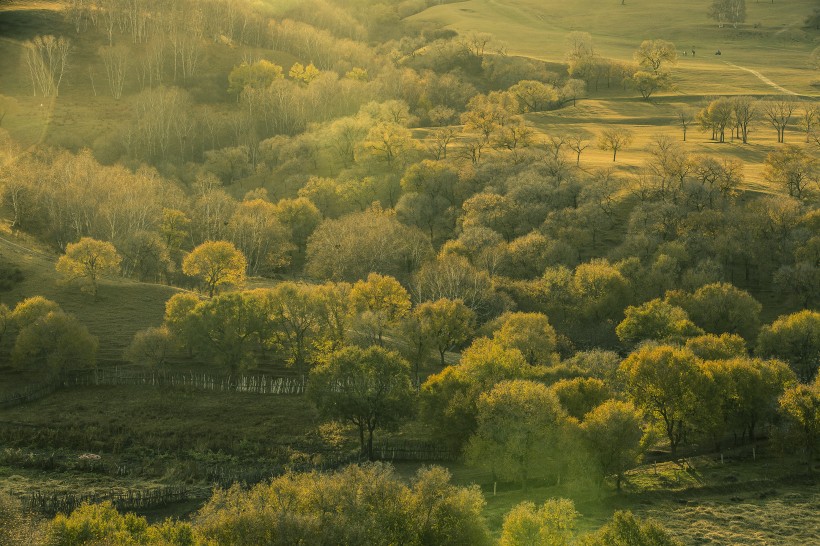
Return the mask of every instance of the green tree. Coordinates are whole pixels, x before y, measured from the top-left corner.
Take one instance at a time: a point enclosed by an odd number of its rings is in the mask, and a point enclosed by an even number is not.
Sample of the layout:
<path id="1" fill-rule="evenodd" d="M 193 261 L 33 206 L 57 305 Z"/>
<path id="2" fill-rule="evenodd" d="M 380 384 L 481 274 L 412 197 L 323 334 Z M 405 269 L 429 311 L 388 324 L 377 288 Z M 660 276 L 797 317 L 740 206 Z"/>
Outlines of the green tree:
<path id="1" fill-rule="evenodd" d="M 720 335 L 711 334 L 707 334 L 690 338 L 686 340 L 685 344 L 686 348 L 690 350 L 699 358 L 703 360 L 728 360 L 737 357 L 746 356 L 748 353 L 745 340 L 737 334 L 729 334 L 725 333 Z"/>
<path id="2" fill-rule="evenodd" d="M 467 488 L 452 486 L 448 472 L 439 468 L 423 469 L 418 472 L 409 485 L 397 476 L 389 465 L 379 464 L 349 465 L 336 473 L 289 473 L 245 490 L 237 485 L 227 490 L 217 490 L 209 501 L 194 517 L 194 523 L 199 535 L 210 544 L 230 544 L 236 546 L 311 544 L 326 546 L 341 544 L 371 544 L 377 546 L 396 544 L 464 544 L 483 546 L 491 544 L 491 537 L 482 516 L 485 501 L 478 487 Z"/>
<path id="3" fill-rule="evenodd" d="M 310 371 L 309 394 L 321 413 L 326 417 L 350 422 L 358 428 L 362 455 L 373 461 L 373 436 L 376 428 L 389 428 L 409 417 L 412 412 L 414 399 L 409 364 L 396 353 L 374 345 L 366 349 L 350 346 L 329 355 L 326 360 Z"/>
<path id="4" fill-rule="evenodd" d="M 164 326 L 166 326 L 175 344 L 187 350 L 189 354 L 193 354 L 195 339 L 195 333 L 197 326 L 193 311 L 202 300 L 199 296 L 186 292 L 181 292 L 174 295 L 165 302 Z"/>
<path id="5" fill-rule="evenodd" d="M 549 365 L 556 364 L 558 360 L 557 347 L 557 338 L 554 328 L 550 325 L 547 316 L 540 313 L 509 312 L 499 317 L 500 327 L 493 333 L 493 339 L 506 349 L 518 349 L 530 365 Z"/>
<path id="6" fill-rule="evenodd" d="M 356 314 L 356 324 L 360 331 L 373 343 L 383 344 L 383 338 L 388 329 L 398 324 L 400 320 L 409 312 L 411 305 L 409 294 L 395 278 L 374 273 L 370 273 L 365 281 L 357 281 L 353 286 L 350 292 L 350 300 L 351 308 Z"/>
<path id="7" fill-rule="evenodd" d="M 698 366 L 698 359 L 690 350 L 661 345 L 642 347 L 630 354 L 622 363 L 620 369 L 625 378 L 629 395 L 635 405 L 661 421 L 670 444 L 671 451 L 674 456 L 680 443 L 684 437 L 686 427 L 697 412 L 699 390 L 703 380 L 703 376 Z"/>
<path id="8" fill-rule="evenodd" d="M 544 477 L 553 474 L 560 474 L 560 454 L 565 448 L 559 447 L 563 438 L 566 416 L 555 394 L 543 384 L 524 380 L 499 382 L 492 390 L 481 395 L 477 404 L 477 429 L 467 448 L 467 461 L 474 465 L 490 471 L 501 478 L 520 482 L 523 490 L 527 490 L 530 479 L 535 476 Z"/>
<path id="9" fill-rule="evenodd" d="M 807 467 L 811 473 L 814 458 L 820 446 L 820 380 L 816 380 L 810 385 L 799 384 L 785 391 L 779 401 L 781 413 L 789 420 L 794 428 L 806 455 Z"/>
<path id="10" fill-rule="evenodd" d="M 643 340 L 666 341 L 682 341 L 687 338 L 703 334 L 703 330 L 693 324 L 684 310 L 658 299 L 654 299 L 639 306 L 629 306 L 625 311 L 625 318 L 616 328 L 616 334 L 622 342 L 633 344 Z"/>
<path id="11" fill-rule="evenodd" d="M 451 300 L 443 298 L 433 302 L 423 302 L 416 307 L 413 312 L 421 326 L 421 332 L 439 352 L 441 367 L 445 366 L 445 353 L 470 339 L 475 329 L 475 313 L 460 300 Z"/>
<path id="12" fill-rule="evenodd" d="M 553 384 L 551 388 L 558 398 L 561 405 L 570 416 L 580 421 L 592 410 L 613 396 L 612 389 L 601 379 L 589 377 L 576 377 L 568 379 L 562 379 Z"/>
<path id="13" fill-rule="evenodd" d="M 57 303 L 42 296 L 34 296 L 25 299 L 18 303 L 11 312 L 10 319 L 17 329 L 21 330 L 51 312 L 62 312 L 61 308 Z"/>
<path id="14" fill-rule="evenodd" d="M 231 381 L 235 380 L 240 370 L 251 366 L 256 360 L 256 350 L 259 346 L 259 335 L 268 319 L 266 311 L 258 294 L 251 292 L 233 292 L 219 295 L 209 300 L 199 303 L 192 311 L 194 321 L 186 332 L 194 337 L 189 343 L 199 345 L 201 351 L 217 363 L 226 367 Z"/>
<path id="15" fill-rule="evenodd" d="M 470 436 L 476 429 L 477 402 L 480 395 L 501 381 L 526 378 L 532 369 L 518 350 L 503 348 L 497 343 L 486 338 L 476 339 L 463 353 L 460 362 L 454 366 L 449 366 L 439 373 L 430 376 L 421 387 L 420 403 L 422 420 L 432 428 L 434 436 L 445 443 L 453 449 L 461 450 Z"/>
<path id="16" fill-rule="evenodd" d="M 66 246 L 65 254 L 58 259 L 56 266 L 57 272 L 63 275 L 66 282 L 77 280 L 85 281 L 87 286 L 83 288 L 89 290 L 96 299 L 97 293 L 97 281 L 100 276 L 106 274 L 114 274 L 118 272 L 121 259 L 115 248 L 111 243 L 83 237 L 76 243 L 71 243 Z"/>
<path id="17" fill-rule="evenodd" d="M 63 546 L 78 546 L 90 544 L 115 544 L 123 546 L 135 546 L 147 544 L 160 544 L 170 546 L 192 546 L 196 543 L 190 524 L 168 521 L 150 526 L 145 518 L 132 513 L 120 515 L 110 501 L 100 504 L 83 504 L 69 515 L 60 513 L 48 525 L 46 543 Z"/>
<path id="18" fill-rule="evenodd" d="M 640 413 L 632 404 L 614 400 L 610 400 L 603 403 L 584 416 L 581 427 L 585 440 L 589 448 L 589 453 L 596 464 L 600 477 L 615 476 L 616 488 L 620 492 L 624 473 L 637 465 L 642 454 L 644 446 L 642 441 L 644 437 L 643 425 Z"/>
<path id="19" fill-rule="evenodd" d="M 579 310 L 580 318 L 595 321 L 610 319 L 621 313 L 625 305 L 629 290 L 629 282 L 618 269 L 605 260 L 597 259 L 578 266 L 573 274 L 571 289 L 572 293 L 577 299 Z"/>
<path id="20" fill-rule="evenodd" d="M 13 363 L 17 366 L 58 375 L 68 371 L 95 367 L 98 341 L 74 316 L 58 311 L 51 311 L 26 326 L 19 331 L 11 354 Z"/>
<path id="21" fill-rule="evenodd" d="M 284 349 L 287 355 L 287 363 L 295 368 L 302 376 L 306 373 L 308 364 L 312 363 L 315 347 L 314 342 L 320 334 L 322 303 L 319 293 L 312 286 L 290 282 L 282 282 L 267 293 L 264 303 L 265 310 L 275 332 L 272 341 Z"/>
<path id="22" fill-rule="evenodd" d="M 213 297 L 218 287 L 224 285 L 240 285 L 244 282 L 247 263 L 244 255 L 231 243 L 224 241 L 207 241 L 194 249 L 183 261 L 182 267 L 184 274 L 198 278 L 208 292 L 209 297 Z"/>
<path id="23" fill-rule="evenodd" d="M 577 519 L 580 515 L 575 509 L 574 503 L 570 499 L 552 498 L 547 500 L 538 508 L 533 502 L 527 501 L 517 504 L 504 516 L 500 546 L 569 546 L 575 543 Z"/>
<path id="24" fill-rule="evenodd" d="M 616 511 L 611 520 L 595 533 L 585 536 L 579 542 L 579 546 L 619 546 L 623 545 L 636 546 L 683 546 L 683 543 L 675 538 L 658 523 L 652 520 L 641 521 L 628 511 Z"/>
<path id="25" fill-rule="evenodd" d="M 125 358 L 131 362 L 138 364 L 144 364 L 156 368 L 161 367 L 166 361 L 172 349 L 172 336 L 170 331 L 166 325 L 159 327 L 153 327 L 136 332 L 131 343 L 125 352 Z"/>
<path id="26" fill-rule="evenodd" d="M 728 283 L 714 283 L 700 287 L 691 295 L 680 291 L 673 291 L 666 294 L 665 301 L 669 304 L 683 308 L 688 314 L 692 321 L 708 333 L 717 334 L 727 333 L 740 335 L 747 340 L 752 340 L 757 336 L 760 325 L 761 304 L 746 291 L 739 289 Z"/>
<path id="27" fill-rule="evenodd" d="M 788 363 L 802 382 L 808 383 L 816 376 L 820 362 L 820 312 L 805 310 L 794 314 L 781 316 L 770 325 L 764 327 L 758 336 L 756 348 L 756 354 L 765 357 L 778 358 Z"/>

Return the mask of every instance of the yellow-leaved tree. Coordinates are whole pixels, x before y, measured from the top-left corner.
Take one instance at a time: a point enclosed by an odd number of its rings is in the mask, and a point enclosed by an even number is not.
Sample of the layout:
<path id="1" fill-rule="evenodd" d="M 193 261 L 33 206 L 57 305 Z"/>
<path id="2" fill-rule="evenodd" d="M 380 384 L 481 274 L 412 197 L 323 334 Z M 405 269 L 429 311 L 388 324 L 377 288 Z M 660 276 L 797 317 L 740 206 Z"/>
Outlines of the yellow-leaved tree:
<path id="1" fill-rule="evenodd" d="M 106 274 L 114 274 L 118 272 L 121 259 L 113 244 L 87 237 L 83 237 L 76 243 L 68 244 L 64 255 L 59 258 L 56 265 L 56 270 L 64 276 L 65 282 L 79 280 L 83 282 L 82 290 L 88 290 L 96 299 L 98 286 L 97 281 L 100 276 Z"/>
<path id="2" fill-rule="evenodd" d="M 234 285 L 239 285 L 244 282 L 247 263 L 245 256 L 231 243 L 224 241 L 208 241 L 196 247 L 183 261 L 182 268 L 185 274 L 199 279 L 203 285 L 204 289 L 208 291 L 209 297 L 213 297 L 217 287 L 225 284 Z"/>

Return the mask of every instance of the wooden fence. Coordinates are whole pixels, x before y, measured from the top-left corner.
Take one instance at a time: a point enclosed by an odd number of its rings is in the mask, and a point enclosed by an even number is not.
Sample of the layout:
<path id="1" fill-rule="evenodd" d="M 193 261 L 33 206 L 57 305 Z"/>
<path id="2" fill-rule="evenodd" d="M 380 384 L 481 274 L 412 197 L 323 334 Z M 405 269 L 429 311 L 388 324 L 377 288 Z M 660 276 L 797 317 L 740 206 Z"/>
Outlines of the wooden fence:
<path id="1" fill-rule="evenodd" d="M 168 486 L 160 488 L 143 490 L 125 490 L 111 491 L 107 493 L 80 494 L 68 493 L 47 493 L 37 492 L 19 497 L 25 509 L 41 513 L 50 516 L 60 513 L 68 514 L 84 503 L 99 503 L 109 501 L 120 511 L 130 511 L 163 506 L 193 498 L 185 486 Z"/>
<path id="2" fill-rule="evenodd" d="M 283 395 L 296 395 L 304 393 L 306 384 L 300 377 L 277 377 L 262 375 L 242 375 L 232 380 L 226 377 L 200 373 L 171 373 L 131 371 L 117 368 L 91 370 L 87 372 L 70 374 L 61 384 L 66 387 L 111 385 L 112 386 L 128 385 L 135 386 L 157 386 L 221 392 L 232 392 Z"/>
<path id="3" fill-rule="evenodd" d="M 44 398 L 57 390 L 62 385 L 58 382 L 48 382 L 37 385 L 34 385 L 26 388 L 21 392 L 8 395 L 0 399 L 0 409 L 10 408 Z"/>
<path id="4" fill-rule="evenodd" d="M 435 443 L 436 442 L 402 439 L 404 440 L 393 440 L 374 443 L 373 449 L 375 458 L 384 461 L 414 461 L 419 462 L 450 461 L 454 461 L 458 459 L 458 454 L 445 446 Z"/>

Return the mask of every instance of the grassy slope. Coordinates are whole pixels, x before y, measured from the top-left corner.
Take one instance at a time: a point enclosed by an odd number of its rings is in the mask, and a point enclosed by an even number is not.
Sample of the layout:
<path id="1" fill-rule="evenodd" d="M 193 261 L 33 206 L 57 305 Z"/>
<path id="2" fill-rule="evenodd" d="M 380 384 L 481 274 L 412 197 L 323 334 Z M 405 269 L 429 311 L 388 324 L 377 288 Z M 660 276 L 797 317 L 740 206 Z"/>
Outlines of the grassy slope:
<path id="1" fill-rule="evenodd" d="M 79 290 L 76 285 L 63 285 L 54 268 L 58 257 L 24 236 L 15 237 L 3 226 L 0 230 L 0 260 L 16 265 L 24 273 L 24 280 L 8 292 L 0 293 L 0 301 L 11 307 L 26 297 L 41 295 L 57 302 L 64 310 L 77 316 L 100 341 L 99 359 L 101 364 L 121 359 L 123 350 L 127 347 L 136 331 L 161 324 L 163 319 L 165 301 L 179 289 L 168 286 L 134 282 L 126 279 L 105 279 L 101 281 L 97 301 Z M 7 354 L 2 352 L 0 358 L 6 358 Z"/>
<path id="2" fill-rule="evenodd" d="M 681 57 L 677 71 L 680 93 L 687 94 L 741 93 L 771 93 L 772 89 L 748 72 L 728 66 L 727 62 L 757 70 L 787 88 L 801 94 L 818 94 L 808 86 L 812 73 L 807 68 L 808 55 L 816 44 L 801 29 L 802 22 L 816 4 L 813 0 L 796 0 L 792 2 L 747 2 L 747 24 L 736 30 L 729 28 L 720 29 L 706 14 L 708 2 L 701 0 L 682 0 L 674 2 L 657 2 L 653 0 L 627 0 L 624 6 L 616 0 L 586 0 L 582 3 L 557 0 L 470 0 L 435 6 L 412 17 L 418 20 L 436 21 L 460 32 L 488 32 L 507 45 L 508 52 L 553 61 L 562 61 L 566 48 L 566 35 L 572 31 L 585 31 L 592 34 L 598 53 L 606 57 L 628 60 L 641 40 L 659 38 L 674 42 L 680 51 L 695 49 L 696 56 Z M 718 48 L 723 53 L 719 58 L 713 54 Z"/>

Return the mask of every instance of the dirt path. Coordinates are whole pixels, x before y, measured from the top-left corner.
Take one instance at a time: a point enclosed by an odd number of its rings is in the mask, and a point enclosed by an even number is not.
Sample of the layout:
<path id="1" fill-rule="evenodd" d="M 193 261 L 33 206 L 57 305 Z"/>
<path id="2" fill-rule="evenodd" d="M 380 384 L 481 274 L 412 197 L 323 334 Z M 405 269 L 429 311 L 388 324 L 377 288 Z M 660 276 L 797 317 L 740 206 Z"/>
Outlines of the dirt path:
<path id="1" fill-rule="evenodd" d="M 722 61 L 727 65 L 746 71 L 754 75 L 764 83 L 780 91 L 781 93 L 789 95 L 796 95 L 798 94 L 785 88 L 777 84 L 768 78 L 764 76 L 759 72 L 755 70 L 737 65 L 727 61 Z"/>

